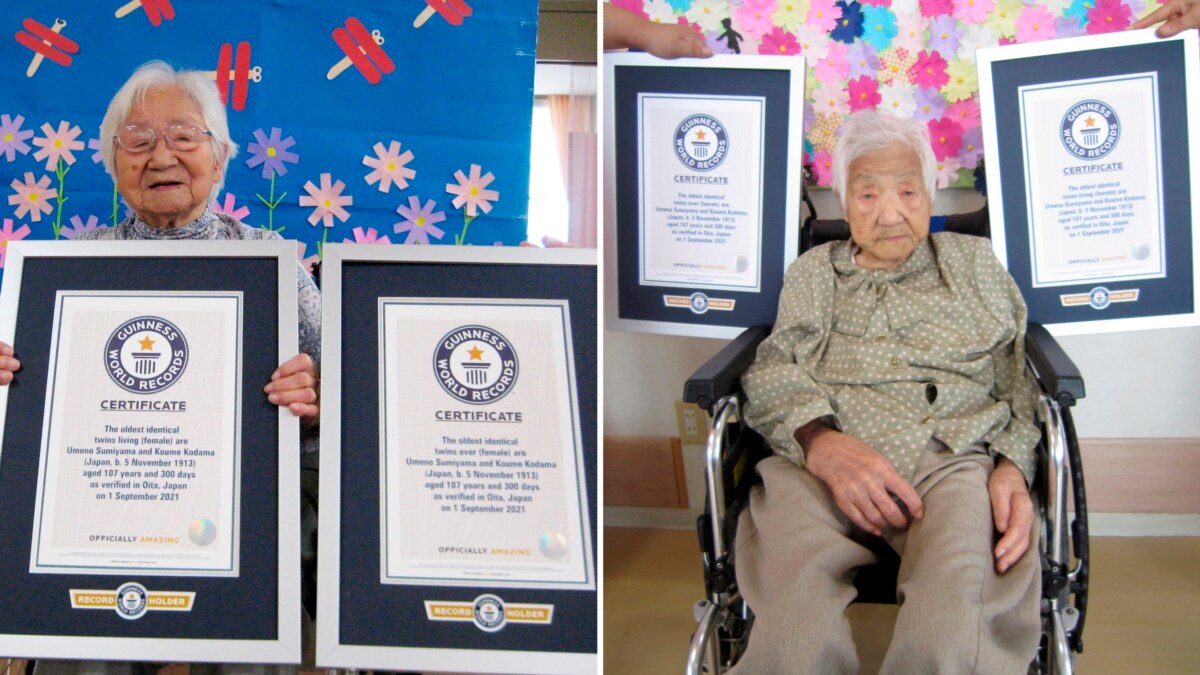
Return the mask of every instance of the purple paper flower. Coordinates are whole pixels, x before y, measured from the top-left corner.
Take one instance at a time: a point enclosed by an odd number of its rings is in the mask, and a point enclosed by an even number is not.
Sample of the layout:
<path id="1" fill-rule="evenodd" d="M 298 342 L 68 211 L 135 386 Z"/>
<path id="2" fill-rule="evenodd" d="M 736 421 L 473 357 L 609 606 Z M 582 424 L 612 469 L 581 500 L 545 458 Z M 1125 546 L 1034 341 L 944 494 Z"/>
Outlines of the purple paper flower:
<path id="1" fill-rule="evenodd" d="M 14 221 L 10 219 L 4 218 L 0 230 L 0 268 L 5 267 L 7 248 L 7 242 L 23 239 L 29 235 L 31 231 L 28 225 L 23 224 L 14 231 Z"/>
<path id="2" fill-rule="evenodd" d="M 99 222 L 97 216 L 93 215 L 88 216 L 86 222 L 82 220 L 80 216 L 76 215 L 70 218 L 71 226 L 63 227 L 60 232 L 61 236 L 68 239 L 72 239 L 83 233 L 99 229 L 108 229 L 110 226 L 99 226 Z"/>
<path id="3" fill-rule="evenodd" d="M 88 139 L 87 148 L 94 151 L 91 157 L 94 164 L 100 164 L 103 160 L 103 155 L 101 143 L 101 139 L 99 138 Z"/>
<path id="4" fill-rule="evenodd" d="M 395 211 L 406 219 L 394 225 L 395 233 L 409 232 L 404 244 L 422 243 L 428 245 L 430 236 L 436 239 L 441 239 L 444 235 L 444 231 L 434 225 L 447 219 L 444 212 L 435 212 L 436 204 L 434 200 L 430 199 L 422 206 L 420 198 L 416 196 L 409 196 L 409 207 L 401 205 Z"/>
<path id="5" fill-rule="evenodd" d="M 984 152 L 982 140 L 982 128 L 978 127 L 974 127 L 963 132 L 961 140 L 961 145 L 959 157 L 964 167 L 975 167 L 983 156 Z"/>
<path id="6" fill-rule="evenodd" d="M 250 143 L 247 147 L 252 156 L 246 161 L 247 166 L 253 169 L 261 164 L 263 167 L 262 178 L 270 178 L 272 173 L 278 176 L 286 175 L 287 169 L 284 162 L 297 163 L 301 157 L 297 154 L 287 150 L 295 144 L 295 139 L 290 136 L 284 140 L 281 129 L 272 127 L 269 139 L 262 129 L 255 130 L 253 134 L 257 142 Z"/>
<path id="7" fill-rule="evenodd" d="M 34 136 L 34 130 L 21 130 L 24 119 L 20 114 L 13 118 L 4 113 L 0 118 L 0 154 L 4 155 L 7 161 L 11 162 L 15 160 L 16 153 L 28 154 L 31 148 L 25 142 Z"/>
<path id="8" fill-rule="evenodd" d="M 873 47 L 867 41 L 859 40 L 851 45 L 847 54 L 847 59 L 850 64 L 848 78 L 855 79 L 862 76 L 874 77 L 880 66 L 880 62 Z"/>
<path id="9" fill-rule="evenodd" d="M 944 56 L 952 58 L 956 54 L 963 31 L 962 25 L 951 16 L 944 15 L 933 19 L 929 26 L 929 38 L 928 43 L 929 47 L 939 52 Z"/>
<path id="10" fill-rule="evenodd" d="M 945 99 L 942 96 L 936 89 L 922 87 L 917 90 L 916 99 L 916 110 L 914 114 L 915 118 L 921 121 L 927 122 L 941 118 L 946 107 Z"/>

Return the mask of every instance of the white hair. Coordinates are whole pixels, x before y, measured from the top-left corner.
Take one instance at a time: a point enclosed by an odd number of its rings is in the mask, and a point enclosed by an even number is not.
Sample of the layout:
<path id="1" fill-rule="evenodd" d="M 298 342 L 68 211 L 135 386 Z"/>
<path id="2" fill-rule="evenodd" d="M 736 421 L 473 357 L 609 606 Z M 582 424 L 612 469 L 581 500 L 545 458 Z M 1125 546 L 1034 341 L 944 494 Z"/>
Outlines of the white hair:
<path id="1" fill-rule="evenodd" d="M 221 101 L 214 81 L 200 71 L 176 69 L 162 61 L 154 60 L 139 66 L 112 98 L 100 126 L 101 149 L 104 167 L 115 180 L 116 176 L 114 161 L 116 145 L 115 137 L 119 126 L 123 124 L 136 105 L 143 102 L 148 91 L 167 88 L 175 88 L 182 92 L 196 104 L 204 127 L 211 132 L 214 156 L 221 169 L 221 179 L 214 184 L 209 201 L 215 200 L 224 183 L 229 163 L 237 155 L 238 147 L 231 138 L 224 106 Z"/>
<path id="2" fill-rule="evenodd" d="M 855 159 L 867 154 L 884 150 L 899 145 L 911 148 L 916 154 L 920 163 L 923 180 L 928 197 L 932 201 L 936 185 L 936 159 L 933 153 L 927 125 L 917 120 L 900 118 L 890 115 L 881 115 L 869 109 L 851 114 L 841 128 L 841 135 L 835 150 L 832 169 L 832 181 L 833 189 L 844 211 L 846 207 L 849 168 Z"/>

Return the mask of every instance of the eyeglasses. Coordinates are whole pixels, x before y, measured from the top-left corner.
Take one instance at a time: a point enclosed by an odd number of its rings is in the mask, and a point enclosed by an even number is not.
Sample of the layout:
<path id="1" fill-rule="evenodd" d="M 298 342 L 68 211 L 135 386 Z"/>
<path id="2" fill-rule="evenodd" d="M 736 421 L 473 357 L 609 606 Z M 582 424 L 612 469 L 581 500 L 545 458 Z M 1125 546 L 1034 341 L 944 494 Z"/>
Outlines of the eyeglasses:
<path id="1" fill-rule="evenodd" d="M 213 138 L 213 133 L 191 125 L 174 124 L 161 132 L 149 127 L 134 125 L 127 126 L 119 130 L 114 137 L 117 144 L 123 149 L 131 153 L 142 153 L 152 150 L 157 144 L 157 140 L 160 135 L 164 138 L 168 146 L 176 150 L 184 152 L 194 150 L 204 141 Z"/>

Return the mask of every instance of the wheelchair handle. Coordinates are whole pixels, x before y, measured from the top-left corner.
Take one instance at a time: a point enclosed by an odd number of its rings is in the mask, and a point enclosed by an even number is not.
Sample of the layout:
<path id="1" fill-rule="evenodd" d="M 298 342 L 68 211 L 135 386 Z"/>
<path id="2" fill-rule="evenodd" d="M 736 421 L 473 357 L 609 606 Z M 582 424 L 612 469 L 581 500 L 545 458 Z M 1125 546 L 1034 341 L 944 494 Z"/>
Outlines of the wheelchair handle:
<path id="1" fill-rule="evenodd" d="M 713 537 L 714 560 L 718 561 L 723 560 L 726 554 L 722 526 L 725 510 L 725 501 L 724 486 L 720 476 L 725 433 L 725 429 L 731 418 L 737 417 L 739 409 L 737 396 L 727 396 L 720 399 L 717 403 L 712 425 L 709 431 L 707 444 L 706 479 Z"/>

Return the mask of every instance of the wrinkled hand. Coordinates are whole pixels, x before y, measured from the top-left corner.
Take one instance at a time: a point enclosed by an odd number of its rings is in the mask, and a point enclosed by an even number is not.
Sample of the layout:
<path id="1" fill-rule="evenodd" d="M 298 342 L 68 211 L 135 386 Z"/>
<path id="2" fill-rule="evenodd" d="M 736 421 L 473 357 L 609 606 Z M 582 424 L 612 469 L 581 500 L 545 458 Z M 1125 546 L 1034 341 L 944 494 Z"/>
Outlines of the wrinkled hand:
<path id="1" fill-rule="evenodd" d="M 21 366 L 20 362 L 15 358 L 13 348 L 6 343 L 0 341 L 0 385 L 6 385 L 12 382 L 14 378 L 14 374 Z"/>
<path id="2" fill-rule="evenodd" d="M 319 379 L 315 363 L 309 355 L 301 353 L 282 364 L 271 376 L 271 380 L 264 388 L 270 402 L 280 406 L 286 406 L 295 416 L 300 417 L 303 425 L 308 428 L 315 424 L 319 418 Z"/>
<path id="3" fill-rule="evenodd" d="M 796 430 L 796 440 L 805 448 L 806 463 L 810 472 L 827 484 L 833 494 L 836 504 L 854 524 L 866 531 L 878 536 L 889 526 L 899 529 L 907 529 L 909 522 L 891 495 L 898 497 L 916 520 L 923 517 L 923 505 L 916 491 L 879 452 L 858 438 L 834 430 L 815 420 Z"/>
<path id="4" fill-rule="evenodd" d="M 988 480 L 988 489 L 996 529 L 1003 535 L 995 548 L 995 568 L 998 574 L 1003 574 L 1024 555 L 1029 545 L 1029 538 L 1034 518 L 1032 501 L 1022 472 L 1016 465 L 1005 457 L 1001 457 Z"/>
<path id="5" fill-rule="evenodd" d="M 682 57 L 707 58 L 714 55 L 701 34 L 688 27 L 678 24 L 655 24 L 653 28 L 648 31 L 644 47 L 646 51 L 660 58 L 671 59 Z"/>
<path id="6" fill-rule="evenodd" d="M 1173 36 L 1189 28 L 1200 28 L 1200 0 L 1167 0 L 1166 4 L 1131 25 L 1129 29 L 1138 29 L 1147 28 L 1156 24 L 1162 22 L 1156 33 L 1159 37 L 1165 38 Z"/>

